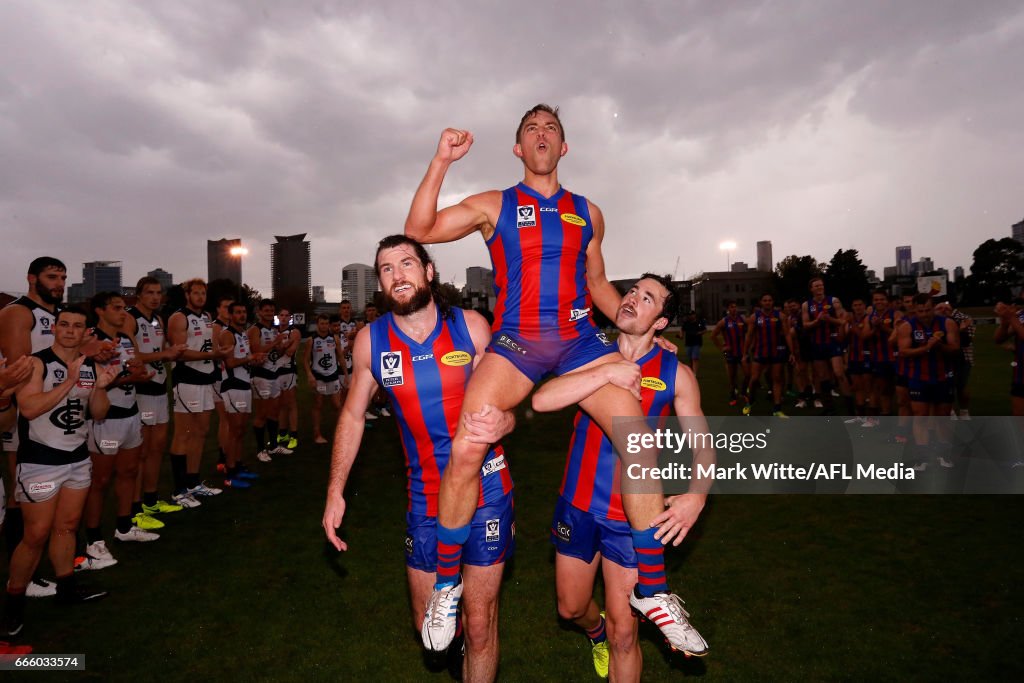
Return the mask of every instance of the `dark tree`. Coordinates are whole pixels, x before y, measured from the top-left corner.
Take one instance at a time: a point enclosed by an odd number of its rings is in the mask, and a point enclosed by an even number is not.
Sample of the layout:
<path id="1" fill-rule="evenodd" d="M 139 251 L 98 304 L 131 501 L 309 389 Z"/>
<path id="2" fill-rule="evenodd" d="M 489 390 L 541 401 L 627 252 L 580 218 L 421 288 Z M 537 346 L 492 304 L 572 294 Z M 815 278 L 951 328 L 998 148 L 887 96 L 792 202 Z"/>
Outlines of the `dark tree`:
<path id="1" fill-rule="evenodd" d="M 775 270 L 775 285 L 779 300 L 795 298 L 801 301 L 809 297 L 808 283 L 811 278 L 823 274 L 822 269 L 814 257 L 790 255 L 778 263 Z"/>
<path id="2" fill-rule="evenodd" d="M 862 298 L 868 296 L 869 286 L 866 271 L 866 266 L 862 263 L 856 250 L 837 250 L 825 270 L 826 294 L 838 298 L 848 310 L 854 297 Z"/>
<path id="3" fill-rule="evenodd" d="M 1003 238 L 998 240 L 990 239 L 981 244 L 974 252 L 971 273 L 966 279 L 965 302 L 976 305 L 986 305 L 1000 300 L 1009 302 L 1015 288 L 1019 288 L 1024 282 L 1024 245 L 1011 238 Z"/>

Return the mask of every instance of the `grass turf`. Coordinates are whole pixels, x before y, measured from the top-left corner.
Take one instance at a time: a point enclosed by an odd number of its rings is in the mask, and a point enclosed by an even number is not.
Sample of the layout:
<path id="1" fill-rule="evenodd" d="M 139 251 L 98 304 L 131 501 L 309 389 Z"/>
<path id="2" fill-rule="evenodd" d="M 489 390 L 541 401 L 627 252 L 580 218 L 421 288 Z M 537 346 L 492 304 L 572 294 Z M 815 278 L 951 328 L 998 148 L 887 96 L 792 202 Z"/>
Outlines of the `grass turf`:
<path id="1" fill-rule="evenodd" d="M 307 418 L 308 392 L 300 393 L 301 448 L 266 465 L 246 459 L 264 477 L 249 491 L 228 491 L 195 510 L 166 515 L 162 540 L 148 544 L 109 543 L 120 565 L 80 577 L 112 590 L 108 600 L 64 610 L 48 599 L 29 601 L 23 641 L 40 653 L 85 653 L 88 671 L 79 677 L 100 680 L 268 680 L 448 680 L 447 674 L 428 672 L 409 615 L 404 566 L 405 473 L 393 420 L 381 418 L 367 434 L 348 489 L 344 534 L 351 550 L 340 555 L 326 545 L 320 525 L 329 461 L 329 446 L 313 446 Z M 712 496 L 701 520 L 682 547 L 667 553 L 670 584 L 687 599 L 693 622 L 710 643 L 711 655 L 700 660 L 667 653 L 653 627 L 640 628 L 646 681 L 694 675 L 712 680 L 789 679 L 1022 679 L 1024 667 L 1014 652 L 1022 637 L 1020 540 L 1021 498 L 1014 496 Z M 588 645 L 582 633 L 556 619 L 549 526 L 571 428 L 572 411 L 529 417 L 520 409 L 518 430 L 505 442 L 516 484 L 517 554 L 508 567 L 501 595 L 501 680 L 594 680 Z M 988 328 L 982 328 L 972 387 L 975 414 L 1006 414 L 1009 355 L 989 342 Z M 707 348 L 700 379 L 707 414 L 737 414 L 725 404 L 724 370 L 718 357 Z M 210 483 L 216 450 L 211 431 L 204 463 Z"/>

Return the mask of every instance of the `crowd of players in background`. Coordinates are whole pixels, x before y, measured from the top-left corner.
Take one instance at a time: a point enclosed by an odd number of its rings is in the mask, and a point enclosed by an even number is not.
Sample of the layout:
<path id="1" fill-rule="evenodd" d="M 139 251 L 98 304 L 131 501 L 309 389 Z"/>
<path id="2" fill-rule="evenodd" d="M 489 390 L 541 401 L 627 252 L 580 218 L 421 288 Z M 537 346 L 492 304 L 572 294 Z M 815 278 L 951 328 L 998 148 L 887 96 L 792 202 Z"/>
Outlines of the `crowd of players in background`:
<path id="1" fill-rule="evenodd" d="M 208 301 L 206 283 L 196 278 L 182 284 L 186 304 L 177 310 L 163 310 L 167 296 L 158 280 L 146 276 L 137 283 L 135 305 L 129 308 L 120 292 L 99 292 L 87 304 L 63 305 L 66 266 L 54 257 L 40 257 L 28 266 L 28 293 L 0 310 L 0 430 L 8 466 L 9 489 L 0 488 L 0 523 L 4 528 L 9 564 L 1 636 L 14 637 L 22 630 L 26 598 L 53 596 L 66 605 L 104 598 L 106 591 L 77 582 L 76 574 L 117 565 L 102 523 L 107 491 L 113 481 L 116 517 L 112 538 L 120 542 L 154 542 L 166 515 L 195 507 L 228 489 L 250 489 L 260 477 L 244 464 L 243 445 L 250 422 L 258 447 L 255 457 L 264 463 L 298 448 L 297 373 L 303 372 L 314 395 L 313 432 L 316 444 L 328 443 L 321 430 L 321 411 L 326 400 L 340 411 L 351 369 L 351 344 L 357 331 L 377 315 L 372 305 L 366 307 L 364 320 L 355 319 L 350 301 L 343 301 L 336 316 L 319 315 L 306 344 L 290 313 L 268 298 L 259 301 L 252 321 L 246 304 L 227 295 Z M 213 412 L 218 414 L 219 460 L 215 467 L 222 485 L 212 486 L 201 478 L 203 451 Z M 174 430 L 170 445 L 171 495 L 160 497 L 160 477 L 172 414 Z M 37 569 L 46 548 L 57 580 L 44 579 Z M 367 421 L 390 415 L 382 398 L 366 414 Z M 12 653 L 31 651 L 20 645 Z"/>
<path id="2" fill-rule="evenodd" d="M 779 308 L 771 294 L 764 294 L 750 314 L 741 315 L 735 301 L 727 301 L 725 314 L 710 328 L 692 312 L 682 324 L 686 356 L 697 371 L 703 335 L 707 334 L 724 357 L 729 383 L 729 406 L 742 405 L 742 414 L 750 415 L 761 388 L 771 396 L 771 415 L 785 418 L 784 399 L 791 398 L 796 409 L 821 409 L 825 415 L 837 415 L 836 400 L 843 399 L 847 424 L 859 424 L 866 429 L 878 427 L 882 417 L 898 417 L 894 438 L 897 443 L 911 443 L 911 464 L 920 472 L 932 461 L 949 468 L 952 461 L 927 449 L 932 439 L 929 421 L 910 419 L 942 416 L 970 420 L 969 380 L 974 361 L 975 321 L 964 312 L 954 309 L 947 298 L 923 293 L 892 296 L 884 289 L 875 289 L 869 297 L 853 297 L 847 310 L 841 301 L 826 294 L 824 278 L 810 280 L 808 300 L 789 299 Z M 995 309 L 997 328 L 994 340 L 1011 350 L 1011 415 L 1024 416 L 1024 298 L 1017 298 L 1011 304 L 999 303 Z"/>

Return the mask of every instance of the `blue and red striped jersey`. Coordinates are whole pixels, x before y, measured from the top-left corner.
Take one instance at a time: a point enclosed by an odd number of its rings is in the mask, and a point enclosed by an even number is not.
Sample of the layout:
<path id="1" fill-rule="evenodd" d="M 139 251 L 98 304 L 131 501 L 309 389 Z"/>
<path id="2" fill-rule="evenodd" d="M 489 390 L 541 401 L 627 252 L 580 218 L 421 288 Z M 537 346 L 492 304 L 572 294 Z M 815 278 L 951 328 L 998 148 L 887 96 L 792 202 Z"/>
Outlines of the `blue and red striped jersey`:
<path id="1" fill-rule="evenodd" d="M 560 495 L 574 507 L 604 518 L 626 521 L 621 498 L 621 469 L 619 459 L 610 440 L 592 418 L 581 410 L 576 415 L 572 440 L 570 444 Z M 676 390 L 675 385 L 678 360 L 675 354 L 656 346 L 636 362 L 641 368 L 641 401 L 643 413 L 648 416 L 665 416 L 671 413 Z"/>
<path id="2" fill-rule="evenodd" d="M 838 330 L 835 324 L 831 323 L 826 323 L 810 329 L 810 339 L 812 343 L 822 345 L 837 341 L 838 334 Z M 827 315 L 831 317 L 835 317 L 835 307 L 834 298 L 826 295 L 821 302 L 816 302 L 812 297 L 808 301 L 808 317 L 812 321 L 820 315 Z"/>
<path id="3" fill-rule="evenodd" d="M 727 314 L 723 317 L 724 324 L 723 327 L 723 335 L 726 351 L 731 355 L 735 357 L 739 357 L 743 355 L 743 350 L 746 333 L 746 323 L 741 315 L 731 316 Z"/>
<path id="4" fill-rule="evenodd" d="M 951 368 L 948 362 L 947 353 L 937 346 L 930 350 L 927 354 L 906 358 L 907 372 L 908 378 L 926 382 L 937 382 L 946 380 L 950 375 Z M 946 318 L 942 316 L 934 316 L 929 325 L 924 325 L 916 316 L 907 319 L 911 329 L 911 347 L 916 348 L 925 346 L 930 338 L 936 334 L 945 335 L 945 326 Z"/>
<path id="5" fill-rule="evenodd" d="M 874 335 L 866 340 L 874 362 L 891 362 L 895 360 L 896 355 L 889 339 L 890 333 L 885 332 L 885 328 L 879 326 L 875 331 Z M 875 318 L 880 318 L 888 322 L 890 331 L 896 327 L 896 313 L 895 309 L 888 309 L 880 313 L 873 310 L 869 319 L 873 322 Z"/>
<path id="6" fill-rule="evenodd" d="M 860 333 L 866 314 L 858 317 L 853 313 L 847 332 L 848 354 L 849 361 L 862 362 L 873 359 L 870 339 L 861 338 Z"/>
<path id="7" fill-rule="evenodd" d="M 1016 384 L 1020 384 L 1024 383 L 1024 341 L 1020 337 L 1015 335 L 1013 377 L 1012 382 Z M 1017 313 L 1018 320 L 1024 325 L 1024 308 Z M 1011 327 L 1011 333 L 1015 333 Z"/>
<path id="8" fill-rule="evenodd" d="M 453 318 L 439 318 L 434 330 L 421 344 L 412 340 L 397 326 L 391 313 L 386 314 L 371 324 L 371 373 L 389 395 L 394 408 L 406 462 L 410 511 L 429 516 L 437 516 L 440 480 L 451 453 L 452 441 L 459 425 L 464 394 L 472 369 L 476 352 L 462 309 L 452 308 Z M 486 456 L 482 470 L 478 506 L 497 502 L 512 489 L 513 484 L 502 447 L 496 444 Z"/>
<path id="9" fill-rule="evenodd" d="M 766 314 L 762 308 L 756 308 L 753 314 L 753 341 L 752 350 L 754 359 L 774 357 L 778 354 L 779 348 L 786 346 L 783 329 L 782 312 L 776 308 L 772 310 L 770 314 Z"/>
<path id="10" fill-rule="evenodd" d="M 594 234 L 587 200 L 562 188 L 551 198 L 545 198 L 524 184 L 504 190 L 501 210 L 494 233 L 487 242 L 492 262 L 496 297 L 494 331 L 504 327 L 514 329 L 527 339 L 538 339 L 548 336 L 569 341 L 595 329 L 591 315 L 592 301 L 586 280 L 586 250 Z"/>

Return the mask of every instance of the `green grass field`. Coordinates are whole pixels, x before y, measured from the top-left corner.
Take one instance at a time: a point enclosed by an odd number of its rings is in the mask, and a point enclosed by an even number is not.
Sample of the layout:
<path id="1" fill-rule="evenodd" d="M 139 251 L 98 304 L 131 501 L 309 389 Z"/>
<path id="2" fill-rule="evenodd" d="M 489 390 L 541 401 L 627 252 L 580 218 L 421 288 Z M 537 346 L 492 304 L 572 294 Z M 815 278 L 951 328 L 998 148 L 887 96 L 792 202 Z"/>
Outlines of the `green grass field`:
<path id="1" fill-rule="evenodd" d="M 711 498 L 700 523 L 682 547 L 667 554 L 671 585 L 686 599 L 693 621 L 710 644 L 710 656 L 698 660 L 667 653 L 658 634 L 645 625 L 640 631 L 647 680 L 705 676 L 709 680 L 954 680 L 967 679 L 1022 680 L 1024 669 L 1016 650 L 1022 639 L 1021 497 L 1008 496 L 721 496 Z M 330 450 L 310 443 L 308 415 L 301 415 L 303 442 L 296 454 L 264 465 L 248 460 L 264 477 L 249 491 L 230 491 L 195 510 L 169 515 L 162 539 L 152 544 L 109 544 L 121 564 L 82 577 L 112 590 L 102 603 L 66 610 L 47 599 L 30 601 L 23 641 L 42 653 L 85 653 L 90 680 L 274 680 L 445 681 L 448 674 L 427 672 L 410 620 L 403 562 L 405 490 L 403 461 L 394 424 L 382 418 L 366 436 L 347 494 L 348 506 L 343 532 L 351 550 L 340 555 L 326 545 L 320 527 Z M 595 681 L 586 637 L 556 618 L 549 526 L 571 429 L 571 411 L 528 419 L 520 409 L 518 429 L 506 442 L 516 487 L 518 553 L 508 567 L 501 595 L 502 681 Z M 975 414 L 1005 414 L 1008 409 L 1009 355 L 991 344 L 991 327 L 979 331 L 979 364 L 972 379 Z M 709 352 L 701 369 L 704 407 L 709 415 L 728 412 L 720 358 Z M 216 447 L 210 439 L 205 464 L 211 484 Z"/>

